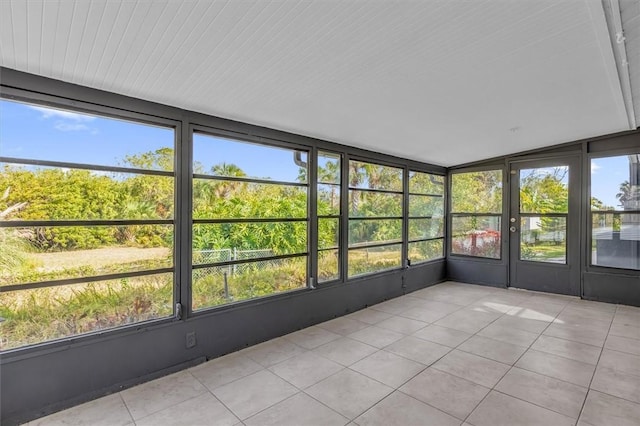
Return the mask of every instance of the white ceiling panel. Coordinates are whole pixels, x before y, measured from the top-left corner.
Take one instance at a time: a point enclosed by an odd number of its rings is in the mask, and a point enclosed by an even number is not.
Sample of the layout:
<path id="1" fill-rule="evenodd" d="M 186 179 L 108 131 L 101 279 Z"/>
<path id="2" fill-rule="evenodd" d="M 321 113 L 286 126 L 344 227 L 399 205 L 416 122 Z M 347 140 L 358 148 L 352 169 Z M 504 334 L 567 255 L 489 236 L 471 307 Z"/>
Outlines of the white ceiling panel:
<path id="1" fill-rule="evenodd" d="M 623 130 L 630 130 L 603 9 L 599 0 L 379 1 L 142 1 L 0 0 L 0 65 L 74 83 L 214 115 L 447 166 L 469 162 Z"/>

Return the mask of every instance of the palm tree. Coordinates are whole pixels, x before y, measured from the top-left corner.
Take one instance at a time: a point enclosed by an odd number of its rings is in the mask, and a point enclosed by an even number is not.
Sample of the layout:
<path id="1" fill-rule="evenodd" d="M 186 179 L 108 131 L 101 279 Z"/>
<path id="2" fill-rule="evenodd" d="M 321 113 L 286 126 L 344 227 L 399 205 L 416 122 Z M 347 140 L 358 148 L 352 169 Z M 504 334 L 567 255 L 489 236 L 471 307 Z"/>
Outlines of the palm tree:
<path id="1" fill-rule="evenodd" d="M 214 184 L 212 195 L 216 198 L 227 198 L 245 184 L 238 181 L 221 181 Z M 223 163 L 215 164 L 211 169 L 212 173 L 216 176 L 231 177 L 246 177 L 246 173 L 241 168 L 234 164 Z"/>
<path id="2" fill-rule="evenodd" d="M 616 194 L 616 198 L 620 201 L 620 205 L 624 208 L 627 202 L 633 200 L 632 191 L 633 193 L 632 188 L 629 181 L 625 181 L 620 184 L 619 192 Z"/>

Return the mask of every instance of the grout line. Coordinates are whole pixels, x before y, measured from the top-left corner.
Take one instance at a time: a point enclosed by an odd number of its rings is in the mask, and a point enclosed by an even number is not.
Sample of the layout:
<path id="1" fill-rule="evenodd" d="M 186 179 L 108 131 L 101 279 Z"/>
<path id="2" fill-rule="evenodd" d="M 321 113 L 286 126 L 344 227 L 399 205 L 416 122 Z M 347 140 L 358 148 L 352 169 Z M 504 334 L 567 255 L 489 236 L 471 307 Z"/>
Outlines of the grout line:
<path id="1" fill-rule="evenodd" d="M 131 420 L 134 424 L 134 425 L 137 424 L 126 402 L 122 396 L 121 391 L 119 391 L 118 394 L 119 397 L 126 409 L 130 416 Z"/>
<path id="2" fill-rule="evenodd" d="M 244 424 L 240 418 L 236 413 L 214 394 L 212 389 L 210 389 L 199 379 L 192 372 L 187 370 L 187 372 L 193 376 L 195 380 L 199 382 L 215 400 L 216 400 L 232 414 L 239 422 Z M 248 376 L 243 376 L 243 378 L 249 376 L 247 375 Z M 201 395 L 197 396 L 198 397 Z"/>
<path id="3" fill-rule="evenodd" d="M 591 389 L 592 384 L 598 369 L 601 358 L 604 351 L 604 346 L 609 335 L 610 330 L 616 315 L 618 308 L 616 304 L 613 316 L 612 316 L 607 333 L 603 346 L 600 350 L 600 355 L 599 353 L 598 359 L 596 363 L 596 366 L 589 382 L 588 389 L 587 393 L 584 398 L 578 419 L 581 417 L 584 410 L 586 404 L 586 400 Z"/>

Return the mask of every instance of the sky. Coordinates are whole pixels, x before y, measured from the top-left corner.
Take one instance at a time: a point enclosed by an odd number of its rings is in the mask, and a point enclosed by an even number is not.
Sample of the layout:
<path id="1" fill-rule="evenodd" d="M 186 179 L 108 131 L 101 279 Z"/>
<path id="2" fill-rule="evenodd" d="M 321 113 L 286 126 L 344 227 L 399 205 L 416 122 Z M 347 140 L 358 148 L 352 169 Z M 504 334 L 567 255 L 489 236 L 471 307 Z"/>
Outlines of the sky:
<path id="1" fill-rule="evenodd" d="M 35 106 L 0 99 L 0 156 L 107 166 L 123 166 L 123 157 L 170 147 L 174 146 L 174 131 L 170 129 L 97 116 Z M 194 138 L 194 159 L 203 165 L 206 171 L 218 163 L 232 163 L 238 165 L 249 177 L 264 178 L 285 181 L 298 182 L 299 167 L 293 162 L 293 151 L 263 146 L 196 134 Z"/>
<path id="2" fill-rule="evenodd" d="M 0 100 L 0 156 L 108 166 L 123 166 L 123 157 L 174 146 L 174 130 L 103 117 L 41 107 L 4 100 Z M 237 165 L 250 177 L 271 179 L 290 182 L 298 182 L 299 167 L 294 163 L 292 150 L 264 146 L 234 141 L 197 133 L 194 137 L 194 159 L 200 163 L 206 171 L 216 164 L 229 163 Z M 615 195 L 619 190 L 620 183 L 629 179 L 628 161 L 626 156 L 593 159 L 591 163 L 592 175 L 592 195 L 610 206 L 620 207 Z"/>

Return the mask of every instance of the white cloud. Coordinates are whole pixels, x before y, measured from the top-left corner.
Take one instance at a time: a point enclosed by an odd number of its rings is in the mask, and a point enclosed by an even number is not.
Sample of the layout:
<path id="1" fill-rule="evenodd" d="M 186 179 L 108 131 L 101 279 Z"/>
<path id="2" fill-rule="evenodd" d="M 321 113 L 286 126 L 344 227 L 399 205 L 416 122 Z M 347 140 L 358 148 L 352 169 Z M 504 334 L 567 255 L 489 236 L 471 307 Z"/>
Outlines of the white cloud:
<path id="1" fill-rule="evenodd" d="M 36 106 L 28 106 L 32 109 L 38 111 L 42 113 L 42 118 L 47 119 L 52 117 L 62 119 L 71 120 L 77 122 L 89 122 L 94 120 L 97 118 L 94 116 L 88 115 L 66 111 Z"/>
<path id="2" fill-rule="evenodd" d="M 595 163 L 595 161 L 591 161 L 591 173 L 596 173 L 597 171 L 598 170 L 602 168 L 602 167 Z"/>
<path id="3" fill-rule="evenodd" d="M 73 123 L 66 123 L 62 121 L 57 121 L 54 126 L 55 129 L 62 131 L 80 131 L 89 130 L 91 129 L 87 126 L 83 124 Z"/>

